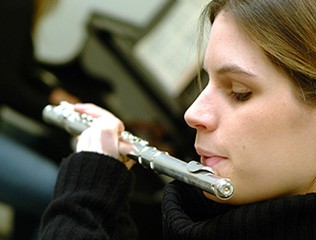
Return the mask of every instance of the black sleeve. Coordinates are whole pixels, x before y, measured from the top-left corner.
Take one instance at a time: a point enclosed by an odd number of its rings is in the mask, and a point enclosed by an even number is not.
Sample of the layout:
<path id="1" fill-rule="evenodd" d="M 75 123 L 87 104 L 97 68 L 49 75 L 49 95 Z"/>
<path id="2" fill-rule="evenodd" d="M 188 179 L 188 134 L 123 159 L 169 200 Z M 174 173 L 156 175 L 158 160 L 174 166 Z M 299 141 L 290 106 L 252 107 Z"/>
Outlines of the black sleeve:
<path id="1" fill-rule="evenodd" d="M 32 82 L 32 75 L 34 64 L 34 60 L 32 40 L 31 33 L 32 35 L 33 7 L 33 0 L 21 0 L 17 1 L 7 0 L 1 0 L 0 3 L 0 83 L 0 103 L 5 104 L 18 111 L 26 115 L 39 120 L 41 119 L 41 111 L 48 102 L 48 99 L 51 89 L 37 88 Z"/>
<path id="2" fill-rule="evenodd" d="M 135 226 L 128 213 L 129 207 L 128 202 L 133 182 L 133 176 L 132 172 L 128 171 L 124 165 L 115 159 L 100 154 L 88 152 L 82 152 L 73 154 L 62 162 L 52 202 L 48 207 L 43 216 L 39 234 L 39 240 L 60 240 L 65 239 L 70 240 L 83 240 L 130 239 L 128 240 L 136 239 L 136 231 Z"/>

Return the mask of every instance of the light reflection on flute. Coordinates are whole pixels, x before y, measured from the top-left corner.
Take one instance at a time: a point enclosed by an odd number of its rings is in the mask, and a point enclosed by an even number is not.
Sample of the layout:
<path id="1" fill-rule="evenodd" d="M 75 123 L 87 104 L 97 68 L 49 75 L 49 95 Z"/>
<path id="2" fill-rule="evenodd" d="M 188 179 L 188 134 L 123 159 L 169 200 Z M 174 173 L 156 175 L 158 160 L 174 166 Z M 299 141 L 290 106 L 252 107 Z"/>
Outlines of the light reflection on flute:
<path id="1" fill-rule="evenodd" d="M 156 148 L 149 145 L 147 141 L 136 136 L 124 130 L 120 135 L 121 139 L 133 145 L 137 149 L 126 156 L 137 161 L 146 168 L 149 168 L 158 173 L 163 174 L 178 180 L 197 187 L 205 191 L 210 193 L 223 200 L 228 199 L 234 194 L 234 188 L 229 179 L 223 178 L 216 176 L 212 168 L 201 165 L 199 162 L 195 161 L 185 162 L 172 156 L 165 152 L 160 151 Z M 63 128 L 73 135 L 78 135 L 83 131 L 90 126 L 94 118 L 86 114 L 81 114 L 75 111 L 73 105 L 66 102 L 63 102 L 57 106 L 47 105 L 43 111 L 43 119 L 49 123 L 51 123 Z"/>

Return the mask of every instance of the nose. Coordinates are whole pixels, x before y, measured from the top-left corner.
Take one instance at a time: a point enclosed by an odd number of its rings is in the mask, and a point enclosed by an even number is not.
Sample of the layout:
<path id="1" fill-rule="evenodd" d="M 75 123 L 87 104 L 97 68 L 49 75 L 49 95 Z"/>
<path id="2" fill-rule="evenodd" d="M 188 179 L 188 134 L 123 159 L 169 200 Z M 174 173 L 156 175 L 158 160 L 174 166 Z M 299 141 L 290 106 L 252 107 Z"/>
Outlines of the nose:
<path id="1" fill-rule="evenodd" d="M 220 106 L 216 102 L 216 96 L 215 92 L 211 90 L 210 86 L 207 86 L 193 103 L 187 110 L 184 115 L 185 121 L 191 128 L 195 128 L 197 130 L 202 130 L 213 131 L 217 128 L 218 122 L 219 117 L 217 111 Z"/>

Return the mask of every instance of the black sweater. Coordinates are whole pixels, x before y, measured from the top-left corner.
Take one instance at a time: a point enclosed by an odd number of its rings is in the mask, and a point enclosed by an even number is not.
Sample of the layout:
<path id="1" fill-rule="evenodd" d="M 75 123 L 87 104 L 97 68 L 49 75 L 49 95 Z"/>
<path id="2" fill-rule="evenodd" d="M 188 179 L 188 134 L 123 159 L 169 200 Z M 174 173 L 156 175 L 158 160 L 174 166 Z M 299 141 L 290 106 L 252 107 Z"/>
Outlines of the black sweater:
<path id="1" fill-rule="evenodd" d="M 87 239 L 91 240 L 120 239 L 136 239 L 136 231 L 132 221 L 128 214 L 128 201 L 133 183 L 133 175 L 121 163 L 114 159 L 100 154 L 83 152 L 74 154 L 62 162 L 54 197 L 43 217 L 39 239 L 46 240 L 56 240 L 69 239 L 76 240 Z M 280 240 L 284 239 L 291 240 L 305 240 L 316 239 L 316 194 L 309 194 L 301 196 L 273 200 L 236 207 L 222 204 L 218 204 L 206 199 L 201 191 L 185 184 L 176 182 L 166 185 L 162 209 L 164 232 L 164 239 L 201 240 L 206 239 L 235 240 L 254 240 L 258 239 L 271 240 Z"/>
<path id="2" fill-rule="evenodd" d="M 132 221 L 128 213 L 128 201 L 133 183 L 133 174 L 120 162 L 100 154 L 83 152 L 85 153 L 74 154 L 62 162 L 60 172 L 58 178 L 52 203 L 49 206 L 43 217 L 40 233 L 40 239 L 62 240 L 63 239 L 89 240 L 114 239 L 136 239 L 136 230 Z"/>

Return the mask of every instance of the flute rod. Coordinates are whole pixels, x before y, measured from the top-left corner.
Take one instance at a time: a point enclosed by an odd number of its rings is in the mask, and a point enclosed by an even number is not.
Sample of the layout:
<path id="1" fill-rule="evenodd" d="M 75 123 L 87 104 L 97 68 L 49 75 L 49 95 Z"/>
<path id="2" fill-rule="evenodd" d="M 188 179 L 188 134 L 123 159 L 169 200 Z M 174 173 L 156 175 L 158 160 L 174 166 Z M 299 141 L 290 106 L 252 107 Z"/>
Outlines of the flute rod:
<path id="1" fill-rule="evenodd" d="M 234 190 L 233 185 L 229 179 L 220 177 L 215 174 L 212 168 L 204 166 L 196 161 L 185 162 L 170 155 L 166 152 L 161 151 L 154 147 L 149 145 L 148 141 L 145 140 L 134 135 L 127 131 L 120 132 L 120 137 L 122 140 L 131 144 L 137 149 L 126 156 L 138 162 L 146 168 L 148 168 L 158 173 L 163 174 L 193 186 L 195 186 L 223 200 L 227 200 L 233 196 Z M 73 135 L 78 135 L 92 124 L 94 118 L 86 114 L 82 114 L 74 111 L 74 106 L 66 102 L 63 102 L 58 106 L 48 105 L 43 109 L 43 119 L 47 122 L 63 128 Z"/>

